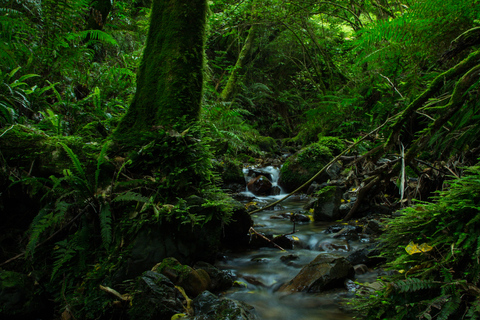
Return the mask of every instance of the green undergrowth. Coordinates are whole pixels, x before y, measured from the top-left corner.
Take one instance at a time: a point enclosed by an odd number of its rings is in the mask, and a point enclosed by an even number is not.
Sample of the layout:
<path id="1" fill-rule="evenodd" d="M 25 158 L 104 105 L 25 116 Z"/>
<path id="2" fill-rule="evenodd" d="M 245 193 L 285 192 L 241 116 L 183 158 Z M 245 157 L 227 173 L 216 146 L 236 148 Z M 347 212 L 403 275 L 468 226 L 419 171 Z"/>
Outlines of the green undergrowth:
<path id="1" fill-rule="evenodd" d="M 360 303 L 356 307 L 363 319 L 478 319 L 480 315 L 480 185 L 480 164 L 465 170 L 465 175 L 450 181 L 448 187 L 436 195 L 431 203 L 420 202 L 413 206 L 402 210 L 399 216 L 390 220 L 381 239 L 381 255 L 387 258 L 387 266 L 394 274 L 382 279 L 383 289 L 360 297 Z"/>
<path id="2" fill-rule="evenodd" d="M 27 268 L 38 273 L 39 290 L 50 295 L 60 305 L 66 304 L 76 318 L 97 318 L 112 308 L 109 300 L 97 285 L 108 285 L 113 274 L 122 264 L 128 253 L 130 242 L 145 228 L 161 226 L 163 230 L 171 230 L 180 235 L 188 229 L 201 228 L 209 224 L 208 230 L 216 230 L 230 222 L 234 204 L 231 199 L 219 189 L 220 177 L 213 169 L 209 141 L 198 128 L 192 128 L 179 132 L 174 129 L 140 133 L 134 139 L 122 141 L 91 142 L 87 148 L 79 148 L 74 137 L 57 139 L 54 152 L 61 154 L 64 161 L 56 164 L 57 170 L 50 172 L 50 177 L 30 178 L 45 186 L 40 209 L 29 228 L 25 255 Z M 34 134 L 27 130 L 28 134 L 40 139 L 31 142 L 38 144 L 51 139 L 38 132 Z M 218 244 L 220 232 L 215 232 L 210 242 Z M 27 179 L 15 183 L 26 183 Z"/>

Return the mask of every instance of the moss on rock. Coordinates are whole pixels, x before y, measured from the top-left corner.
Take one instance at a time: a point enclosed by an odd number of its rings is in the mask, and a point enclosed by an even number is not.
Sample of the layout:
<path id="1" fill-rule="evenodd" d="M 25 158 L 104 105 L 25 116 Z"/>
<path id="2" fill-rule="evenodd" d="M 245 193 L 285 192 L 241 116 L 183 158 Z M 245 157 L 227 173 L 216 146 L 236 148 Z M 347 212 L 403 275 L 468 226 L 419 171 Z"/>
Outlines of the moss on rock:
<path id="1" fill-rule="evenodd" d="M 289 158 L 287 160 L 281 169 L 279 183 L 288 193 L 296 189 L 306 182 L 325 166 L 333 157 L 333 156 L 329 148 L 319 143 L 314 143 L 301 150 Z M 321 183 L 328 180 L 328 174 L 324 173 L 318 177 L 315 181 Z"/>

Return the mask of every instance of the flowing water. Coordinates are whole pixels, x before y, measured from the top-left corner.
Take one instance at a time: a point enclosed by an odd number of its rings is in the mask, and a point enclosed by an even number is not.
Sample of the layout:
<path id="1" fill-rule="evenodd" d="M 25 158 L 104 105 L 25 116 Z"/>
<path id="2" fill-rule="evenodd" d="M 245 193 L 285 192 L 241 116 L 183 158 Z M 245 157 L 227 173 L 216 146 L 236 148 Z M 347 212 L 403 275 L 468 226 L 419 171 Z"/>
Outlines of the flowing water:
<path id="1" fill-rule="evenodd" d="M 241 284 L 237 287 L 233 288 L 226 293 L 227 297 L 243 301 L 253 306 L 259 319 L 292 320 L 310 320 L 319 319 L 328 320 L 332 319 L 341 320 L 352 319 L 352 316 L 345 313 L 339 308 L 339 299 L 353 295 L 344 289 L 320 294 L 288 293 L 281 293 L 276 291 L 281 285 L 295 277 L 302 268 L 322 252 L 330 252 L 345 255 L 363 245 L 362 241 L 355 242 L 338 239 L 334 239 L 332 235 L 323 232 L 331 223 L 309 222 L 295 225 L 296 232 L 292 235 L 295 239 L 297 244 L 293 250 L 282 251 L 276 248 L 264 248 L 238 253 L 227 253 L 224 260 L 216 265 L 232 273 Z M 270 217 L 301 210 L 308 200 L 305 196 L 293 196 L 282 203 L 273 210 L 265 210 L 253 215 L 255 230 L 260 233 L 278 235 L 289 233 L 293 231 L 293 223 L 288 219 L 272 219 Z M 286 195 L 258 197 L 247 191 L 243 193 L 247 201 L 255 201 L 261 207 Z M 269 172 L 275 186 L 279 171 L 272 167 L 256 169 L 265 172 Z"/>

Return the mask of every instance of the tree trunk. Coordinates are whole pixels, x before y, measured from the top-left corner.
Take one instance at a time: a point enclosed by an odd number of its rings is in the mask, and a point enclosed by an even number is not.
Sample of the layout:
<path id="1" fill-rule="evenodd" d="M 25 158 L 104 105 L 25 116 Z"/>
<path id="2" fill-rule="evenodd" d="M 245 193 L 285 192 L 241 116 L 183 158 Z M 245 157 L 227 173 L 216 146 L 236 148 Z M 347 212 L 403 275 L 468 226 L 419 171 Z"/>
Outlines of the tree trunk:
<path id="1" fill-rule="evenodd" d="M 228 101 L 231 99 L 236 87 L 238 76 L 240 71 L 244 65 L 245 58 L 246 58 L 252 47 L 256 29 L 255 25 L 253 24 L 249 30 L 247 38 L 243 47 L 239 54 L 237 61 L 230 75 L 227 83 L 225 87 L 222 91 L 219 98 L 223 101 Z"/>
<path id="2" fill-rule="evenodd" d="M 128 135 L 135 136 L 135 132 L 150 130 L 157 126 L 169 128 L 176 124 L 184 128 L 198 119 L 201 103 L 203 84 L 204 53 L 207 5 L 206 0 L 154 0 L 153 4 L 149 31 L 146 44 L 137 78 L 137 90 L 129 109 L 117 128 L 116 135 Z"/>

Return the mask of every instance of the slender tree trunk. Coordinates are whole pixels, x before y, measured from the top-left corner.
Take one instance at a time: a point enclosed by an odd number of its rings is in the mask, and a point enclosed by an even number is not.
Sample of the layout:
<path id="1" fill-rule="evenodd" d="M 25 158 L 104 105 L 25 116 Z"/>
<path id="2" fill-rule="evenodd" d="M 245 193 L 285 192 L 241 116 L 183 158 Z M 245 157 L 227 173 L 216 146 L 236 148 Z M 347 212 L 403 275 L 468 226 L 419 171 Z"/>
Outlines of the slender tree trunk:
<path id="1" fill-rule="evenodd" d="M 137 78 L 137 90 L 129 109 L 121 121 L 116 131 L 116 135 L 125 135 L 146 130 L 151 130 L 157 126 L 168 127 L 178 124 L 185 128 L 198 119 L 201 103 L 203 88 L 204 53 L 207 5 L 207 0 L 153 0 L 149 33 Z"/>
<path id="2" fill-rule="evenodd" d="M 239 54 L 237 61 L 230 75 L 226 85 L 222 91 L 219 98 L 223 101 L 230 101 L 235 91 L 239 74 L 244 65 L 245 60 L 252 48 L 255 36 L 256 26 L 253 24 L 249 30 L 247 38 L 243 47 Z"/>

